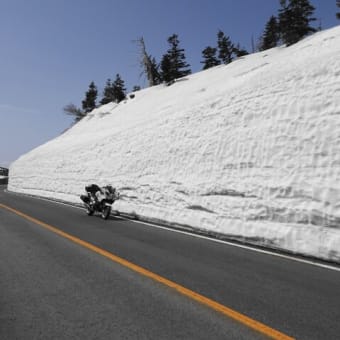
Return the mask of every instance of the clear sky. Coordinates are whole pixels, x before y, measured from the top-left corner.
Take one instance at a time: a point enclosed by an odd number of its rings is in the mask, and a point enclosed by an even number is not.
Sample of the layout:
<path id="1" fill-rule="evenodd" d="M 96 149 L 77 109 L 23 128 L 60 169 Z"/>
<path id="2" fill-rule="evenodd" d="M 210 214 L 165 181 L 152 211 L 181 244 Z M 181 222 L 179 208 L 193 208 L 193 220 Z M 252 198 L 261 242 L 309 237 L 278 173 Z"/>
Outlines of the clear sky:
<path id="1" fill-rule="evenodd" d="M 66 104 L 73 103 L 79 107 L 91 80 L 95 82 L 101 95 L 107 78 L 114 78 L 118 72 L 125 82 L 128 92 L 135 85 L 146 86 L 146 79 L 140 77 L 139 54 L 135 40 L 143 35 L 149 53 L 159 61 L 168 48 L 167 38 L 174 33 L 178 34 L 181 47 L 185 49 L 186 58 L 194 73 L 201 69 L 201 52 L 207 45 L 216 46 L 216 32 L 220 29 L 235 42 L 250 51 L 252 38 L 257 39 L 263 31 L 265 24 L 271 15 L 277 15 L 280 0 L 94 0 L 0 0 L 0 142 L 0 166 L 7 166 L 21 155 L 41 144 L 57 136 L 71 125 L 72 118 L 64 114 L 62 109 Z M 316 9 L 315 16 L 320 20 L 324 29 L 340 24 L 334 15 L 337 11 L 336 0 L 311 0 Z"/>

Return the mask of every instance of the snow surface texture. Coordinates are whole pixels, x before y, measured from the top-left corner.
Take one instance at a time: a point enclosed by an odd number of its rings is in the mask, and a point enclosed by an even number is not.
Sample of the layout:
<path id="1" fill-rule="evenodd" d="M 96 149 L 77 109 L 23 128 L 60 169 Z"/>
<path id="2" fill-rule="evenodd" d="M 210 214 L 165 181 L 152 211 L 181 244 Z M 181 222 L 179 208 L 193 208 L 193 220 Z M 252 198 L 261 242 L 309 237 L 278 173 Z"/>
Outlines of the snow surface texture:
<path id="1" fill-rule="evenodd" d="M 9 190 L 76 202 L 88 183 L 111 184 L 119 189 L 123 197 L 115 203 L 115 208 L 123 212 L 224 234 L 250 242 L 340 262 L 340 26 L 316 34 L 289 48 L 282 47 L 243 57 L 227 65 L 223 65 L 180 79 L 169 87 L 162 85 L 136 92 L 134 97 L 118 104 L 111 103 L 97 109 L 62 135 L 19 158 L 10 168 Z"/>

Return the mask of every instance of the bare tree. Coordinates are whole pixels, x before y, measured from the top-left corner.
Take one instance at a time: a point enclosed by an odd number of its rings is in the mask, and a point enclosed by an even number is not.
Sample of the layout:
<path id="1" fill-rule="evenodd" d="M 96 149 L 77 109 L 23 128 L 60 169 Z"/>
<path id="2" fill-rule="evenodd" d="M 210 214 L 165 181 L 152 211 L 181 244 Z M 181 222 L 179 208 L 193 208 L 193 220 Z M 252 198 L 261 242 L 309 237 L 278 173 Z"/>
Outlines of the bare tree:
<path id="1" fill-rule="evenodd" d="M 80 108 L 76 107 L 77 106 L 71 103 L 67 105 L 63 108 L 63 111 L 68 115 L 70 115 L 74 117 L 74 121 L 77 122 L 81 120 L 82 118 L 86 116 L 86 112 L 85 114 Z"/>
<path id="2" fill-rule="evenodd" d="M 153 79 L 151 72 L 151 59 L 147 53 L 146 50 L 144 39 L 143 37 L 142 37 L 137 40 L 140 48 L 141 54 L 141 65 L 144 69 L 144 73 L 145 73 L 149 82 L 149 86 L 154 86 Z"/>
<path id="3" fill-rule="evenodd" d="M 150 87 L 156 85 L 160 84 L 160 77 L 158 71 L 158 66 L 156 63 L 155 58 L 153 58 L 147 53 L 145 45 L 144 38 L 142 37 L 136 41 L 139 46 L 140 50 L 140 65 L 142 69 L 142 74 L 145 74 L 148 80 L 149 84 Z"/>

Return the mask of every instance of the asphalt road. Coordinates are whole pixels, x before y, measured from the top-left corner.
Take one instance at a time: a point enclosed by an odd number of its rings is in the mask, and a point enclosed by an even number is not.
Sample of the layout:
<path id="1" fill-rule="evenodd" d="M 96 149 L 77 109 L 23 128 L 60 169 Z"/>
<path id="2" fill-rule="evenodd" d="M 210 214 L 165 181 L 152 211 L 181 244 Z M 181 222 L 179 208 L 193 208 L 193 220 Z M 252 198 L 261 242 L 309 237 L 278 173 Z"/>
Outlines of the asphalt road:
<path id="1" fill-rule="evenodd" d="M 96 216 L 89 217 L 81 209 L 5 192 L 0 188 L 0 232 L 0 339 L 263 339 L 264 335 L 171 288 L 145 276 L 48 230 L 40 224 L 7 210 L 3 206 L 8 206 L 99 248 L 125 259 L 158 275 L 287 335 L 299 339 L 339 339 L 340 329 L 340 271 L 263 253 L 123 219 L 115 218 L 105 221 Z"/>

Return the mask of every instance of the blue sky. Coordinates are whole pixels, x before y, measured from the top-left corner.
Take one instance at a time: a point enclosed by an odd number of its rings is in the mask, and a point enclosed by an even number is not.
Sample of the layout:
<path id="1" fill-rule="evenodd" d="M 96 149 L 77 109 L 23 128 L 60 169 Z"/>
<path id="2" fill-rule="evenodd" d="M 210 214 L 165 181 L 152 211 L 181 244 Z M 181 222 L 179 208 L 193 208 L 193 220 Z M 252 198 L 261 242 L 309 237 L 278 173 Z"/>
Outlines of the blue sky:
<path id="1" fill-rule="evenodd" d="M 167 38 L 174 33 L 178 34 L 181 46 L 185 49 L 186 58 L 194 73 L 201 69 L 201 51 L 208 45 L 215 46 L 217 30 L 221 29 L 235 42 L 250 51 L 252 36 L 255 40 L 262 34 L 265 23 L 272 14 L 276 15 L 280 0 L 106 0 L 0 0 L 0 41 L 1 45 L 0 64 L 0 166 L 7 166 L 21 155 L 41 144 L 57 136 L 71 125 L 72 119 L 63 113 L 63 107 L 71 102 L 79 106 L 92 79 L 96 84 L 101 95 L 107 77 L 113 79 L 118 72 L 125 81 L 128 91 L 135 85 L 146 86 L 145 78 L 140 78 L 139 55 L 137 46 L 133 41 L 142 35 L 149 53 L 159 61 L 168 48 Z M 316 8 L 315 16 L 320 19 L 324 29 L 340 24 L 335 15 L 337 9 L 335 0 L 314 0 L 310 1 Z"/>

